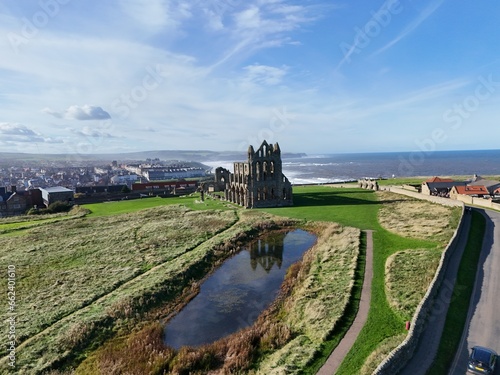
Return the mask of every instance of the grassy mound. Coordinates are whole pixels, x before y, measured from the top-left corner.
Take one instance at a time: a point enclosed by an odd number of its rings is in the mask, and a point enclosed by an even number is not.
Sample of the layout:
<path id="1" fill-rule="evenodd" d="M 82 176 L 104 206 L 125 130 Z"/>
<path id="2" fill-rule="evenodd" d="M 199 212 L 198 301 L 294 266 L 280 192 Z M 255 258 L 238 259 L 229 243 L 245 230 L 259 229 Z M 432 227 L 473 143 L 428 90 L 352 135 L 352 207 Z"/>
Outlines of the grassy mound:
<path id="1" fill-rule="evenodd" d="M 390 305 L 393 309 L 400 313 L 403 319 L 410 321 L 418 305 L 424 296 L 434 276 L 441 257 L 441 251 L 430 249 L 418 249 L 416 250 L 407 250 L 398 252 L 390 256 L 386 262 L 386 280 L 385 284 L 387 297 Z"/>
<path id="2" fill-rule="evenodd" d="M 382 191 L 377 193 L 382 204 L 378 214 L 378 218 L 380 225 L 389 231 L 397 234 L 403 237 L 421 239 L 425 240 L 429 239 L 446 245 L 457 226 L 460 213 L 460 208 L 450 209 L 449 207 L 431 203 L 430 202 L 388 192 Z"/>
<path id="3" fill-rule="evenodd" d="M 401 334 L 394 336 L 390 337 L 382 341 L 375 351 L 374 351 L 369 355 L 360 371 L 360 375 L 371 375 L 375 371 L 378 366 L 405 338 L 407 334 Z"/>

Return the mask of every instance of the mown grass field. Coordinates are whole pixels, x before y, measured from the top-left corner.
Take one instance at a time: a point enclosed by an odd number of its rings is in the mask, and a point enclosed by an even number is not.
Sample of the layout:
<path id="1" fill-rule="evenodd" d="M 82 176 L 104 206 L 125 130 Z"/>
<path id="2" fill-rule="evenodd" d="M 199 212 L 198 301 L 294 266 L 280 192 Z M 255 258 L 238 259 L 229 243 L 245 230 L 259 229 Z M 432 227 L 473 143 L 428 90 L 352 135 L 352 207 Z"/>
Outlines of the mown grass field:
<path id="1" fill-rule="evenodd" d="M 149 208 L 179 204 L 191 209 L 197 210 L 220 209 L 230 209 L 235 207 L 230 204 L 227 204 L 209 199 L 201 201 L 198 194 L 194 194 L 187 196 L 162 198 L 160 197 L 147 197 L 140 199 L 126 200 L 109 202 L 92 204 L 88 204 L 83 207 L 91 211 L 89 217 L 110 216 L 121 214 L 130 213 Z"/>
<path id="2" fill-rule="evenodd" d="M 341 367 L 341 373 L 357 374 L 368 357 L 384 340 L 404 333 L 404 314 L 388 302 L 385 285 L 387 258 L 404 250 L 409 256 L 412 249 L 441 251 L 454 229 L 458 216 L 450 208 L 447 228 L 438 234 L 419 231 L 419 220 L 432 220 L 431 209 L 399 196 L 385 196 L 371 191 L 352 188 L 334 188 L 323 186 L 294 188 L 294 206 L 262 210 L 243 210 L 224 202 L 208 199 L 201 203 L 198 195 L 175 198 L 153 198 L 87 205 L 91 213 L 85 217 L 75 216 L 48 217 L 38 222 L 0 222 L 0 258 L 3 264 L 15 264 L 18 271 L 19 373 L 38 373 L 44 369 L 61 367 L 65 364 L 78 363 L 109 338 L 128 331 L 144 319 L 150 310 L 181 295 L 193 293 L 190 286 L 228 253 L 228 248 L 241 234 L 254 230 L 264 223 L 298 220 L 296 226 L 314 222 L 334 222 L 346 227 L 374 230 L 375 259 L 371 309 L 369 319 L 358 340 Z M 304 353 L 294 356 L 290 373 L 302 372 L 322 358 L 316 358 L 324 345 L 321 341 L 338 342 L 338 337 L 331 337 L 331 327 L 325 327 L 319 337 L 310 338 L 310 333 L 318 328 L 301 327 L 310 315 L 317 323 L 326 319 L 317 318 L 313 296 L 306 293 L 301 300 L 308 301 L 300 313 L 291 313 L 287 326 L 303 333 L 302 339 L 293 351 L 304 347 Z M 387 213 L 397 209 L 405 228 L 391 226 L 391 220 L 381 225 L 380 214 L 388 207 Z M 275 357 L 259 356 L 262 368 L 274 368 L 281 362 L 275 358 L 292 358 L 283 352 Z M 313 289 L 322 285 L 322 270 L 311 266 L 311 280 L 304 276 Z M 350 283 L 344 294 L 349 296 L 358 259 L 352 253 L 350 257 Z M 392 279 L 392 294 L 404 287 L 404 274 Z M 305 341 L 314 342 L 314 350 L 306 349 Z M 408 212 L 400 211 L 406 204 L 413 205 Z M 332 269 L 325 276 L 338 271 Z"/>
<path id="3" fill-rule="evenodd" d="M 419 302 L 418 295 L 424 295 L 428 283 L 420 284 L 413 294 L 417 296 L 410 297 L 413 302 L 406 306 L 407 312 L 391 307 L 387 296 L 386 283 L 386 263 L 390 256 L 404 250 L 425 249 L 431 252 L 442 253 L 458 224 L 460 213 L 458 209 L 445 208 L 426 202 L 395 194 L 350 188 L 333 188 L 318 186 L 309 186 L 294 193 L 294 207 L 272 209 L 274 214 L 301 219 L 333 221 L 363 229 L 373 229 L 374 255 L 371 307 L 367 321 L 352 349 L 348 354 L 339 369 L 337 374 L 359 374 L 361 370 L 368 358 L 383 344 L 386 348 L 377 356 L 381 360 L 404 339 L 405 323 L 410 312 L 414 311 Z M 410 274 L 398 276 L 399 282 L 393 284 L 392 292 L 398 295 L 408 293 L 406 282 Z M 438 228 L 428 224 L 434 220 L 444 220 Z M 396 336 L 398 340 L 388 340 Z M 387 219 L 396 216 L 397 220 Z"/>

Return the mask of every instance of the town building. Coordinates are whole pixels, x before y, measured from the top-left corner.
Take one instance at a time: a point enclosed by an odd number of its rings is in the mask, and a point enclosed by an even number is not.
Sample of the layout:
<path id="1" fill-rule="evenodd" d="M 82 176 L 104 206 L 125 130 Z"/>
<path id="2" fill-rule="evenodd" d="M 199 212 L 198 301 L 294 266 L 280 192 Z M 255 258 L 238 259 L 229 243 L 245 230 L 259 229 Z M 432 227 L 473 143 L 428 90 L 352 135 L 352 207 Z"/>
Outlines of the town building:
<path id="1" fill-rule="evenodd" d="M 141 180 L 139 176 L 135 174 L 122 174 L 118 175 L 115 175 L 110 178 L 110 182 L 115 185 L 121 185 L 125 184 L 126 185 L 130 185 L 134 183 L 139 180 Z"/>
<path id="2" fill-rule="evenodd" d="M 176 179 L 193 178 L 206 176 L 206 171 L 202 168 L 196 167 L 162 167 L 160 168 L 148 168 L 142 171 L 142 175 L 149 181 L 160 181 Z"/>
<path id="3" fill-rule="evenodd" d="M 458 199 L 458 195 L 463 195 L 471 197 L 478 197 L 482 198 L 491 196 L 488 190 L 485 186 L 479 185 L 475 185 L 473 186 L 469 185 L 467 186 L 455 186 L 451 189 L 450 194 L 450 199 Z"/>
<path id="4" fill-rule="evenodd" d="M 496 190 L 500 188 L 500 181 L 491 180 L 485 179 L 479 175 L 475 174 L 472 179 L 468 185 L 469 186 L 485 186 L 488 191 L 490 195 L 494 195 Z"/>
<path id="5" fill-rule="evenodd" d="M 455 186 L 464 186 L 468 183 L 465 181 L 456 181 L 452 179 L 436 177 L 432 178 L 422 182 L 421 189 L 421 193 L 425 195 L 429 195 L 445 197 L 449 197 L 451 189 Z"/>
<path id="6" fill-rule="evenodd" d="M 181 180 L 179 181 L 166 181 L 160 182 L 138 183 L 132 184 L 131 187 L 132 192 L 145 193 L 157 195 L 162 195 L 171 194 L 175 195 L 184 194 L 188 194 L 196 191 L 198 187 L 198 181 L 189 181 Z"/>
<path id="7" fill-rule="evenodd" d="M 0 217 L 16 216 L 25 214 L 29 209 L 35 206 L 38 207 L 44 204 L 41 197 L 41 193 L 39 189 L 33 189 L 18 192 L 17 187 L 13 185 L 9 193 L 5 187 L 0 187 Z"/>
<path id="8" fill-rule="evenodd" d="M 70 204 L 74 204 L 74 191 L 65 187 L 57 186 L 53 187 L 39 188 L 42 194 L 42 198 L 45 205 L 47 207 L 52 203 L 58 201 Z"/>

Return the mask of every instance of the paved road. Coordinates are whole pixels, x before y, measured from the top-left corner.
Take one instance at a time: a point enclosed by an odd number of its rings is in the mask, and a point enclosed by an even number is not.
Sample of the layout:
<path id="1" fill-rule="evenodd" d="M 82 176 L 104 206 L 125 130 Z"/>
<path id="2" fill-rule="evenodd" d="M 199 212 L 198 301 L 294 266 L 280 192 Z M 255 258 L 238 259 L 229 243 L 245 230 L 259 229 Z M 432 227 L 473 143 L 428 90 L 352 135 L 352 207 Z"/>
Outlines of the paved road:
<path id="1" fill-rule="evenodd" d="M 451 299 L 459 265 L 467 240 L 470 227 L 470 219 L 471 215 L 465 214 L 464 217 L 463 228 L 459 234 L 459 240 L 448 263 L 442 284 L 428 318 L 427 326 L 421 334 L 418 345 L 412 358 L 399 373 L 401 375 L 424 375 L 427 371 L 433 360 L 437 352 L 442 333 L 446 319 L 446 316 Z"/>
<path id="2" fill-rule="evenodd" d="M 489 347 L 500 353 L 500 213 L 492 210 L 479 210 L 486 217 L 487 225 L 480 260 L 478 266 L 475 288 L 473 292 L 466 329 L 462 338 L 462 342 L 449 374 L 453 375 L 466 374 L 465 369 L 467 365 L 468 350 L 475 345 L 479 345 Z M 496 374 L 500 374 L 500 369 L 497 368 Z"/>
<path id="3" fill-rule="evenodd" d="M 373 273 L 373 248 L 372 231 L 366 231 L 367 237 L 366 256 L 364 280 L 359 305 L 358 312 L 354 321 L 350 328 L 344 337 L 333 351 L 328 359 L 322 367 L 317 373 L 317 375 L 330 375 L 335 374 L 342 361 L 351 348 L 364 325 L 367 319 L 371 297 L 371 285 Z"/>
<path id="4" fill-rule="evenodd" d="M 489 346 L 499 352 L 500 348 L 500 212 L 479 209 L 487 219 L 487 224 L 479 262 L 475 285 L 469 310 L 469 315 L 463 337 L 456 357 L 449 371 L 449 375 L 461 375 L 466 374 L 467 361 L 469 353 L 468 349 L 475 345 Z M 459 245 L 447 268 L 447 272 L 441 290 L 430 317 L 428 325 L 422 334 L 419 345 L 413 357 L 399 375 L 416 375 L 425 374 L 436 353 L 454 285 L 459 262 L 466 242 L 469 229 L 470 215 L 465 215 L 465 225 L 460 238 Z M 500 369 L 497 367 L 496 374 L 500 374 Z"/>

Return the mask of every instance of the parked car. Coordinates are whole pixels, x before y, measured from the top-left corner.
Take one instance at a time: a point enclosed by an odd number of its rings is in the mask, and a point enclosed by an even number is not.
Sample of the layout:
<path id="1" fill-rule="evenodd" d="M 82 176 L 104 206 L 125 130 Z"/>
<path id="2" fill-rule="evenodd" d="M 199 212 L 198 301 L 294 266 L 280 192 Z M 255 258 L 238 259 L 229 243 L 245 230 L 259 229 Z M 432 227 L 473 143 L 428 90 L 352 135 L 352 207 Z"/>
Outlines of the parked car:
<path id="1" fill-rule="evenodd" d="M 495 366 L 497 358 L 497 353 L 491 349 L 484 347 L 479 346 L 475 346 L 471 349 L 471 353 L 469 357 L 467 371 L 476 374 L 484 374 L 489 375 L 493 374 L 495 370 Z"/>

